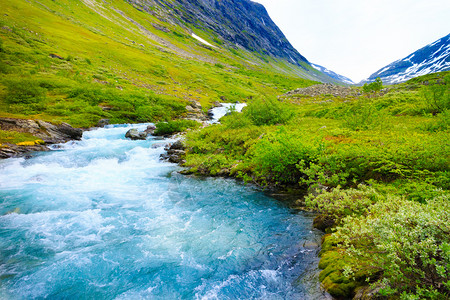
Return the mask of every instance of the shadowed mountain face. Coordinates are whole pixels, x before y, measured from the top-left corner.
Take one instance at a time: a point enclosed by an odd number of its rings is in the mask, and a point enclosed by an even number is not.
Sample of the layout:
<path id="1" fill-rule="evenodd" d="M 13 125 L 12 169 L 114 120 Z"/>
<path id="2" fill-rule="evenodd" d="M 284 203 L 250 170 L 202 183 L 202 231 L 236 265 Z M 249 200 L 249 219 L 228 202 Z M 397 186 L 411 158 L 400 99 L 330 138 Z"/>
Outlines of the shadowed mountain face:
<path id="1" fill-rule="evenodd" d="M 403 82 L 415 77 L 432 73 L 450 70 L 450 34 L 422 48 L 402 59 L 396 61 L 381 69 L 370 76 L 365 82 L 369 82 L 374 81 L 377 77 L 381 78 L 383 82 L 390 84 Z"/>
<path id="2" fill-rule="evenodd" d="M 184 0 L 128 0 L 133 5 L 150 13 L 156 16 L 165 22 L 169 21 L 184 27 L 194 27 L 204 31 L 213 31 L 221 42 L 240 48 L 269 55 L 275 58 L 281 58 L 285 59 L 289 62 L 301 66 L 301 63 L 309 63 L 289 42 L 281 31 L 271 19 L 263 5 L 247 0 L 192 0 L 188 1 Z"/>

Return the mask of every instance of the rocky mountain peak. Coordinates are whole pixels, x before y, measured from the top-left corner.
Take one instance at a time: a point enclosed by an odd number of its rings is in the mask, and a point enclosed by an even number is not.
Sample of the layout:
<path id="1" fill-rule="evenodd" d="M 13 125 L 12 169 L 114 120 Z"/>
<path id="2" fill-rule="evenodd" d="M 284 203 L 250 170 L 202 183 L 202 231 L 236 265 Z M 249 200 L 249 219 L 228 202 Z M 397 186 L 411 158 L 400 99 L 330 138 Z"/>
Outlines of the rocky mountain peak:
<path id="1" fill-rule="evenodd" d="M 127 0 L 136 7 L 155 15 L 163 21 L 179 25 L 187 29 L 194 28 L 213 33 L 212 38 L 232 47 L 242 48 L 247 50 L 264 54 L 277 58 L 285 59 L 294 64 L 301 66 L 301 63 L 308 63 L 307 59 L 300 54 L 289 42 L 282 32 L 271 19 L 263 5 L 249 0 L 171 0 Z"/>

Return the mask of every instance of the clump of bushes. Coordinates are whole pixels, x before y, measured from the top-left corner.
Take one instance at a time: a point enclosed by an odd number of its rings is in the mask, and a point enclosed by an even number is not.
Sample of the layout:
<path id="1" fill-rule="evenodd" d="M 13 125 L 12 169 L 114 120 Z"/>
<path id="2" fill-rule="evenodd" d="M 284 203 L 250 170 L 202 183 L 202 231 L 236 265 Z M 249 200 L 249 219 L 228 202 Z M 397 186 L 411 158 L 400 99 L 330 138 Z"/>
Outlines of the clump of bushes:
<path id="1" fill-rule="evenodd" d="M 180 119 L 181 120 L 176 120 L 165 122 L 160 122 L 156 124 L 156 131 L 155 129 L 154 135 L 162 136 L 175 134 L 176 133 L 182 132 L 187 130 L 188 128 L 193 129 L 200 127 L 200 123 L 196 121 L 192 120 Z"/>
<path id="2" fill-rule="evenodd" d="M 267 125 L 285 124 L 293 118 L 294 114 L 292 107 L 289 105 L 269 98 L 264 100 L 256 100 L 244 109 L 244 115 L 251 120 L 253 124 L 258 126 Z"/>
<path id="3" fill-rule="evenodd" d="M 366 82 L 363 86 L 363 92 L 366 93 L 376 92 L 380 91 L 383 87 L 383 84 L 381 79 L 379 78 L 381 77 L 377 77 L 375 81 L 368 84 Z"/>
<path id="4" fill-rule="evenodd" d="M 400 295 L 402 299 L 448 299 L 450 295 L 450 201 L 448 195 L 429 200 L 427 205 L 397 197 L 393 198 L 388 197 L 383 201 L 379 201 L 370 208 L 367 214 L 361 217 L 348 216 L 342 226 L 337 228 L 335 235 L 347 255 L 355 259 L 356 263 L 347 268 L 346 275 L 351 276 L 360 270 L 361 266 L 369 265 L 371 269 L 381 271 L 381 275 L 376 282 L 383 287 L 380 292 L 384 296 Z"/>
<path id="5" fill-rule="evenodd" d="M 423 203 L 411 201 L 399 196 L 383 196 L 370 187 L 360 185 L 357 189 L 342 190 L 337 188 L 329 192 L 325 192 L 315 197 L 307 196 L 305 203 L 308 207 L 319 211 L 326 216 L 339 219 L 338 226 L 325 244 L 320 265 L 325 269 L 321 274 L 320 279 L 332 287 L 331 292 L 341 293 L 345 291 L 346 295 L 338 294 L 334 296 L 351 297 L 352 289 L 344 289 L 351 282 L 355 288 L 362 282 L 370 283 L 379 289 L 380 296 L 394 296 L 403 299 L 448 299 L 450 292 L 450 200 L 448 192 Z M 339 260 L 330 263 L 327 258 L 340 254 Z"/>
<path id="6" fill-rule="evenodd" d="M 315 160 L 318 154 L 318 147 L 304 139 L 301 135 L 288 132 L 282 127 L 274 133 L 270 133 L 259 139 L 253 147 L 251 152 L 252 162 L 255 166 L 255 172 L 257 176 L 266 181 L 277 183 L 286 183 L 297 184 L 303 174 L 296 165 L 301 161 L 310 162 Z"/>

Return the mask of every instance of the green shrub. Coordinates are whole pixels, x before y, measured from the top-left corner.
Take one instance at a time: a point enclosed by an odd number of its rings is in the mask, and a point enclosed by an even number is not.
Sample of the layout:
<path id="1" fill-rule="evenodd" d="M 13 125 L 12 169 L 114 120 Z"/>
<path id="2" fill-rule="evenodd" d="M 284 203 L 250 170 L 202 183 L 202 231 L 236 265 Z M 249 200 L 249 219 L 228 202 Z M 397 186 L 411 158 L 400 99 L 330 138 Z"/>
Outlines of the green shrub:
<path id="1" fill-rule="evenodd" d="M 256 175 L 269 181 L 277 183 L 298 183 L 303 173 L 299 171 L 297 164 L 301 161 L 311 162 L 315 160 L 318 153 L 318 148 L 306 142 L 301 135 L 289 133 L 282 127 L 277 132 L 268 134 L 259 140 L 253 147 L 251 152 L 252 162 L 255 166 Z"/>
<path id="2" fill-rule="evenodd" d="M 175 133 L 182 132 L 189 128 L 196 128 L 200 127 L 200 123 L 196 122 L 198 121 L 181 119 L 177 120 L 165 122 L 160 122 L 156 124 L 156 129 L 154 134 L 157 135 L 170 135 Z"/>
<path id="3" fill-rule="evenodd" d="M 441 113 L 447 110 L 450 110 L 450 75 L 447 75 L 444 79 L 444 81 L 433 84 L 430 84 L 422 88 L 423 99 L 424 99 L 427 110 L 429 113 L 436 114 Z"/>
<path id="4" fill-rule="evenodd" d="M 380 91 L 383 87 L 383 84 L 381 79 L 379 78 L 381 77 L 377 77 L 375 81 L 369 84 L 365 83 L 363 87 L 363 92 L 366 93 L 376 92 Z"/>
<path id="5" fill-rule="evenodd" d="M 352 189 L 342 190 L 339 186 L 330 191 L 326 191 L 316 196 L 312 195 L 305 196 L 305 205 L 309 208 L 320 212 L 320 213 L 338 220 L 350 215 L 357 216 L 365 215 L 370 207 L 375 203 L 382 199 L 381 195 L 377 193 L 374 189 L 365 185 L 359 185 L 357 189 Z"/>
<path id="6" fill-rule="evenodd" d="M 293 107 L 287 104 L 271 99 L 267 99 L 265 100 L 256 100 L 254 101 L 244 109 L 244 115 L 250 119 L 256 126 L 268 125 L 285 124 L 294 117 L 294 112 L 292 111 Z"/>
<path id="7" fill-rule="evenodd" d="M 372 128 L 374 126 L 380 121 L 380 113 L 376 109 L 373 104 L 369 101 L 361 99 L 351 104 L 349 104 L 344 114 L 344 122 L 345 126 L 353 130 L 360 130 Z"/>
<path id="8" fill-rule="evenodd" d="M 427 205 L 399 198 L 388 198 L 373 205 L 367 215 L 363 217 L 348 216 L 344 221 L 344 225 L 338 227 L 334 237 L 341 241 L 341 246 L 346 250 L 345 254 L 357 260 L 356 264 L 346 269 L 346 275 L 351 276 L 358 272 L 362 266 L 383 271 L 379 282 L 393 290 L 404 299 L 448 299 L 450 295 L 450 200 L 448 194 L 428 201 Z"/>

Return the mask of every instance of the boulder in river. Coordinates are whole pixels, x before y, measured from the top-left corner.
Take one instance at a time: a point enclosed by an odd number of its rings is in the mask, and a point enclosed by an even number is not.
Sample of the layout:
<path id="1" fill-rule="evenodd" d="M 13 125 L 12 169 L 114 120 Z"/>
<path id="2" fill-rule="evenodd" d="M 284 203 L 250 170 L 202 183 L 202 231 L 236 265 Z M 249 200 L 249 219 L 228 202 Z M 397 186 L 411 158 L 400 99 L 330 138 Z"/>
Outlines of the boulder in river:
<path id="1" fill-rule="evenodd" d="M 146 129 L 143 131 L 146 132 L 148 134 L 152 135 L 155 131 L 156 130 L 156 126 L 154 125 L 148 125 Z"/>
<path id="2" fill-rule="evenodd" d="M 125 137 L 130 139 L 133 140 L 145 140 L 147 137 L 147 133 L 145 132 L 141 132 L 134 128 L 129 130 L 128 130 L 125 135 Z"/>

